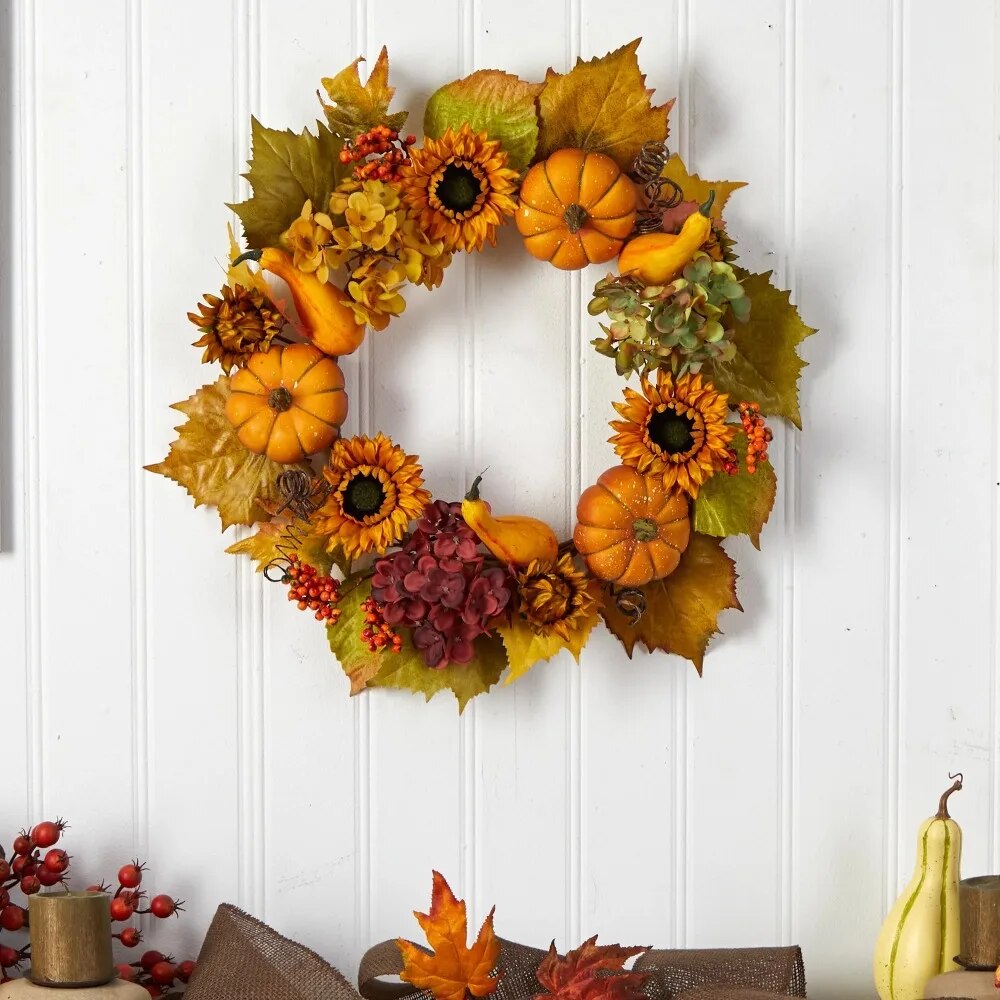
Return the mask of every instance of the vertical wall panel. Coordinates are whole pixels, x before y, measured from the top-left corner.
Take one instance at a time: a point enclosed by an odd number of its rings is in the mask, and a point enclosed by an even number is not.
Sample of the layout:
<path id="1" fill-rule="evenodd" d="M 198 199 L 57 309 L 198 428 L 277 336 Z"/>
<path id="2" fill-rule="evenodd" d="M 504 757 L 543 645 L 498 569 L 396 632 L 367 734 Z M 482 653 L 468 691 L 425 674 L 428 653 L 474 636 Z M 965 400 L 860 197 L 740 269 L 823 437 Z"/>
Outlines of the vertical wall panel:
<path id="1" fill-rule="evenodd" d="M 968 831 L 963 850 L 967 871 L 984 871 L 988 853 L 991 764 L 991 685 L 987 668 L 993 651 L 989 623 L 995 611 L 990 592 L 990 538 L 996 482 L 991 480 L 995 379 L 987 359 L 993 358 L 996 334 L 992 290 L 997 278 L 992 251 L 997 193 L 992 169 L 998 136 L 982 124 L 993 120 L 995 100 L 993 3 L 967 3 L 943 22 L 922 6 L 903 5 L 902 226 L 901 470 L 902 518 L 900 526 L 900 745 L 904 750 L 900 768 L 900 877 L 911 866 L 912 830 L 933 808 L 950 770 L 964 771 L 968 791 L 954 809 Z M 944 186 L 962 193 L 951 210 L 938 216 L 927 213 Z M 949 294 L 941 270 L 959 283 L 960 295 Z M 951 56 L 948 73 L 939 72 L 943 51 Z M 928 118 L 936 124 L 932 143 L 925 137 Z"/>
<path id="2" fill-rule="evenodd" d="M 222 552 L 234 534 L 222 535 L 215 511 L 193 510 L 190 498 L 172 482 L 151 475 L 146 485 L 147 506 L 149 761 L 149 848 L 154 878 L 188 901 L 188 914 L 168 930 L 178 938 L 177 951 L 194 949 L 219 900 L 242 902 L 239 879 L 242 844 L 237 764 L 238 730 L 238 648 L 244 637 L 235 606 L 235 560 Z M 188 398 L 198 386 L 217 378 L 218 370 L 200 364 L 200 351 L 189 346 L 198 335 L 185 316 L 205 291 L 217 292 L 223 282 L 227 248 L 225 227 L 231 216 L 224 204 L 234 195 L 234 168 L 245 150 L 237 147 L 235 3 L 205 6 L 191 0 L 169 6 L 142 4 L 144 101 L 144 215 L 148 393 L 147 463 L 162 459 L 184 416 L 164 404 Z"/>
<path id="3" fill-rule="evenodd" d="M 889 758 L 885 747 L 892 709 L 884 693 L 893 670 L 888 644 L 894 626 L 889 596 L 890 567 L 893 376 L 891 372 L 895 265 L 891 215 L 894 198 L 892 90 L 894 86 L 893 25 L 888 3 L 877 7 L 859 0 L 847 5 L 798 4 L 799 107 L 795 255 L 796 291 L 805 317 L 822 331 L 803 347 L 811 366 L 805 370 L 801 395 L 804 425 L 799 454 L 801 494 L 795 538 L 796 700 L 799 723 L 795 745 L 794 826 L 790 860 L 794 888 L 791 936 L 804 946 L 811 985 L 821 997 L 871 992 L 869 966 L 873 943 L 887 905 L 883 866 L 890 830 Z M 853 52 L 852 73 L 837 72 L 833 52 Z M 888 891 L 895 898 L 895 872 Z M 831 149 L 831 136 L 844 137 Z"/>

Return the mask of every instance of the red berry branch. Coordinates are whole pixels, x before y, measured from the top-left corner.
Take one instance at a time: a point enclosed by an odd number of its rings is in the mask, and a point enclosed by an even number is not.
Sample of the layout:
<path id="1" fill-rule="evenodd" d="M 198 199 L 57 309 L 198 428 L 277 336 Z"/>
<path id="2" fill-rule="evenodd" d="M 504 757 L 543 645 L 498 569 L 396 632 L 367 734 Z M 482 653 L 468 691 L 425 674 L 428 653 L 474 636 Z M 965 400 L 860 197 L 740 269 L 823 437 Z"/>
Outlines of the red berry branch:
<path id="1" fill-rule="evenodd" d="M 0 942 L 0 982 L 6 982 L 30 963 L 30 943 L 25 938 L 29 929 L 27 906 L 12 900 L 11 893 L 19 891 L 25 898 L 47 887 L 67 884 L 71 858 L 65 850 L 56 847 L 68 825 L 61 820 L 38 823 L 29 830 L 22 830 L 12 843 L 11 859 L 0 847 L 0 931 L 21 935 L 17 947 Z M 165 894 L 149 895 L 142 887 L 146 865 L 137 859 L 119 868 L 116 888 L 103 884 L 87 886 L 88 890 L 111 894 L 112 937 L 123 949 L 135 949 L 144 939 L 139 927 L 128 925 L 116 930 L 115 924 L 128 924 L 134 917 L 149 916 L 163 920 L 183 911 L 183 902 Z M 196 964 L 189 960 L 180 962 L 156 950 L 148 950 L 136 961 L 118 963 L 118 976 L 142 985 L 153 999 L 180 995 Z"/>
<path id="2" fill-rule="evenodd" d="M 385 125 L 376 125 L 372 130 L 358 135 L 352 140 L 347 140 L 339 155 L 340 161 L 345 164 L 354 162 L 353 175 L 356 180 L 380 180 L 390 182 L 399 181 L 399 168 L 410 163 L 409 147 L 416 142 L 416 135 L 408 135 L 401 138 L 398 132 Z"/>

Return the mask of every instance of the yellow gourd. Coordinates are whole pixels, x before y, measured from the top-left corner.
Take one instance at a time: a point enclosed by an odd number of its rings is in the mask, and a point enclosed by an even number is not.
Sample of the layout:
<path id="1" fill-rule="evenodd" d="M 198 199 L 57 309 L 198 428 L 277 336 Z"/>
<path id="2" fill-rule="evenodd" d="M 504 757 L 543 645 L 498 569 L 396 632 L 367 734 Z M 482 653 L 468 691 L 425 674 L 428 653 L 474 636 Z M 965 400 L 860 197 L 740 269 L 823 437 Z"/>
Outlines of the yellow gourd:
<path id="1" fill-rule="evenodd" d="M 653 232 L 633 238 L 626 244 L 619 257 L 619 274 L 637 276 L 647 285 L 665 284 L 675 278 L 691 260 L 711 234 L 711 220 L 708 214 L 714 201 L 715 194 L 713 190 L 704 204 L 686 219 L 679 233 Z"/>
<path id="2" fill-rule="evenodd" d="M 248 259 L 259 262 L 261 268 L 270 272 L 284 280 L 288 286 L 306 337 L 313 345 L 326 354 L 334 357 L 353 353 L 361 343 L 365 335 L 365 326 L 357 322 L 353 310 L 346 304 L 349 298 L 340 288 L 328 282 L 322 282 L 314 274 L 301 271 L 294 264 L 290 255 L 276 248 L 248 251 L 233 261 L 234 265 Z"/>
<path id="3" fill-rule="evenodd" d="M 526 566 L 534 560 L 555 562 L 558 557 L 558 541 L 553 531 L 545 522 L 532 517 L 521 515 L 493 516 L 487 503 L 480 498 L 479 487 L 482 476 L 477 476 L 462 503 L 462 515 L 464 520 L 491 552 L 504 563 L 521 567 Z"/>
<path id="4" fill-rule="evenodd" d="M 917 863 L 911 880 L 897 900 L 883 924 L 877 941 L 873 963 L 876 989 L 881 1000 L 922 1000 L 926 984 L 936 975 L 959 968 L 953 960 L 960 953 L 958 891 L 962 837 L 960 828 L 949 815 L 947 801 L 952 792 L 962 789 L 962 778 L 959 774 L 957 780 L 940 798 L 938 812 L 922 824 L 918 833 Z"/>

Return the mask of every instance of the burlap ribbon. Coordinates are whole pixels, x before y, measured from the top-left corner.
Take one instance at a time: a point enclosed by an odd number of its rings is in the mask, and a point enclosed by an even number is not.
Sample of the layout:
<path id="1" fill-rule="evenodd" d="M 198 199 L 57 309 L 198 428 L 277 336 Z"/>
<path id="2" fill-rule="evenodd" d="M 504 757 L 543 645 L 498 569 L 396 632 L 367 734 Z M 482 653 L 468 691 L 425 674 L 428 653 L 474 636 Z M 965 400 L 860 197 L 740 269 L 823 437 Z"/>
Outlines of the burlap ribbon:
<path id="1" fill-rule="evenodd" d="M 359 1000 L 359 994 L 342 974 L 309 949 L 289 940 L 233 906 L 225 904 L 218 909 L 199 956 L 197 968 L 187 992 L 187 1000 Z M 650 973 L 644 991 L 650 1000 L 773 1000 L 777 997 L 805 997 L 805 975 L 799 947 L 771 948 L 684 950 L 653 950 L 637 958 L 635 967 Z M 405 983 L 389 981 L 403 969 L 396 942 L 386 941 L 371 948 L 362 959 L 358 976 L 360 996 L 368 1000 L 432 1000 L 432 996 Z M 495 1000 L 527 1000 L 541 991 L 535 975 L 545 951 L 501 939 L 500 980 Z"/>

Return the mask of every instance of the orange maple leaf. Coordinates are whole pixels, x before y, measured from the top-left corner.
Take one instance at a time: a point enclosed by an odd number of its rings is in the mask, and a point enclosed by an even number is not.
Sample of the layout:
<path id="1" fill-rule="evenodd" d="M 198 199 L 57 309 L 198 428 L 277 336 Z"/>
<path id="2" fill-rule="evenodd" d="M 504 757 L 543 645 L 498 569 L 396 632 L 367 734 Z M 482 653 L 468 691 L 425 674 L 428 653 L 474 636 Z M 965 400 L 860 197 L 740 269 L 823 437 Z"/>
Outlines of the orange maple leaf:
<path id="1" fill-rule="evenodd" d="M 467 947 L 467 916 L 465 902 L 457 900 L 444 877 L 434 870 L 430 913 L 424 914 L 415 911 L 414 915 L 427 937 L 434 954 L 402 938 L 397 941 L 404 964 L 400 977 L 418 988 L 431 991 L 436 1000 L 465 1000 L 467 994 L 477 997 L 486 997 L 496 990 L 500 977 L 492 975 L 500 953 L 500 944 L 493 930 L 494 906 L 485 920 L 472 947 Z"/>
<path id="2" fill-rule="evenodd" d="M 641 995 L 642 987 L 647 977 L 645 973 L 623 971 L 625 960 L 649 950 L 643 947 L 623 947 L 617 944 L 598 946 L 596 935 L 562 957 L 558 954 L 553 943 L 538 968 L 537 979 L 546 992 L 537 994 L 534 1000 L 550 1000 L 554 997 L 560 1000 L 633 1000 Z"/>

